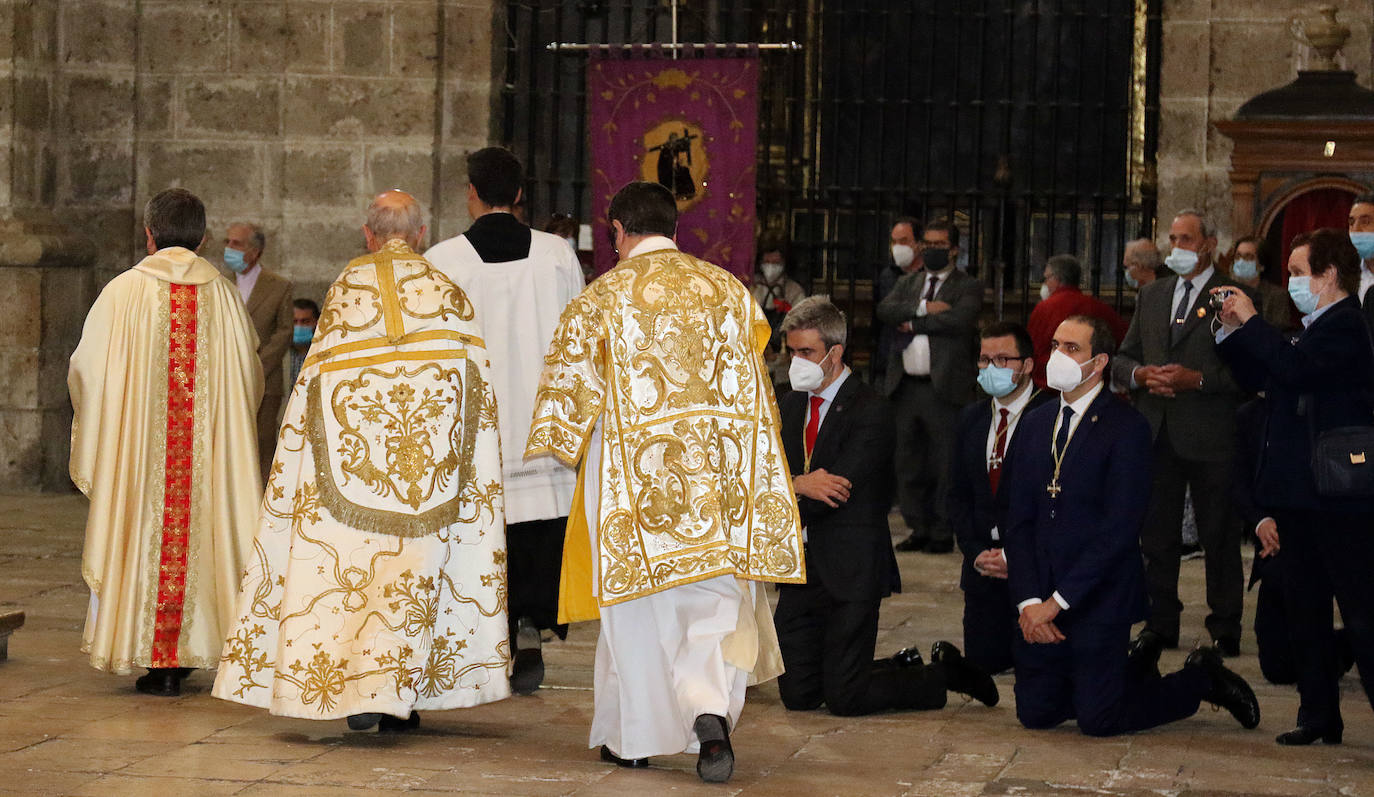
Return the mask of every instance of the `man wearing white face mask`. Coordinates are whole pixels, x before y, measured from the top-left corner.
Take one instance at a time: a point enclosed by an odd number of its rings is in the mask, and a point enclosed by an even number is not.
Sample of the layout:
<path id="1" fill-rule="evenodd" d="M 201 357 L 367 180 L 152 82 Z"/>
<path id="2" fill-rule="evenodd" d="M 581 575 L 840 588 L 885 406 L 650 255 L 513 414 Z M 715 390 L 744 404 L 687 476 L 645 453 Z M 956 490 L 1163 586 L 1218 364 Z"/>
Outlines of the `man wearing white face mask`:
<path id="1" fill-rule="evenodd" d="M 985 672 L 998 673 L 1012 667 L 1012 644 L 1017 626 L 1007 587 L 1007 562 L 1003 552 L 1002 532 L 1008 491 L 1002 479 L 1004 462 L 1024 413 L 1054 398 L 1053 392 L 1038 390 L 1030 377 L 1037 364 L 1029 332 L 1019 324 L 1007 321 L 990 324 L 982 330 L 977 384 L 989 398 L 975 401 L 964 408 L 959 418 L 951 466 L 948 518 L 957 543 L 964 556 L 960 585 L 965 603 L 963 619 L 964 651 L 970 662 Z"/>
<path id="2" fill-rule="evenodd" d="M 1254 728 L 1260 720 L 1259 704 L 1246 682 L 1224 666 L 1215 648 L 1203 647 L 1191 654 L 1181 670 L 1160 679 L 1128 666 L 1126 651 L 1131 625 L 1149 614 L 1138 537 L 1150 498 L 1149 475 L 1150 427 L 1143 417 L 1106 390 L 1104 380 L 1115 344 L 1103 321 L 1085 316 L 1071 316 L 1056 329 L 1047 374 L 1049 386 L 1061 392 L 1060 400 L 1032 411 L 1024 419 L 1007 463 L 1010 494 L 1006 518 L 1006 539 L 1010 595 L 1018 610 L 1021 635 L 1015 646 L 1017 719 L 1027 728 L 1052 728 L 1072 718 L 1086 735 L 1107 736 L 1146 729 L 1194 715 L 1203 699 L 1230 711 L 1243 727 Z"/>
<path id="3" fill-rule="evenodd" d="M 1374 283 L 1374 194 L 1365 194 L 1356 197 L 1353 202 L 1348 221 L 1348 228 L 1351 240 L 1362 260 L 1357 297 L 1360 303 L 1367 321 L 1374 330 L 1374 290 L 1370 290 Z"/>
<path id="4" fill-rule="evenodd" d="M 754 276 L 751 292 L 755 300 L 763 310 L 771 328 L 774 332 L 765 356 L 773 385 L 787 385 L 789 360 L 777 331 L 778 327 L 786 313 L 806 296 L 805 289 L 787 275 L 786 243 L 779 235 L 769 234 L 759 238 L 759 266 Z"/>
<path id="5" fill-rule="evenodd" d="M 1227 366 L 1219 359 L 1211 333 L 1215 312 L 1207 302 L 1208 291 L 1221 285 L 1237 286 L 1213 267 L 1217 243 L 1213 227 L 1198 211 L 1183 210 L 1171 222 L 1169 239 L 1173 248 L 1165 263 L 1173 273 L 1141 289 L 1136 311 L 1111 374 L 1116 384 L 1130 387 L 1136 408 L 1149 420 L 1154 441 L 1154 479 L 1149 512 L 1141 535 L 1151 606 L 1150 620 L 1134 646 L 1134 655 L 1149 670 L 1162 649 L 1179 645 L 1181 604 L 1177 591 L 1185 494 L 1191 488 L 1206 573 L 1207 632 L 1225 655 L 1238 655 L 1241 630 L 1243 575 L 1240 555 L 1241 529 L 1230 501 L 1231 465 L 1235 443 L 1235 415 L 1242 396 Z"/>
<path id="6" fill-rule="evenodd" d="M 900 587 L 887 519 L 892 493 L 893 421 L 887 402 L 849 370 L 843 360 L 846 329 L 844 314 L 823 296 L 805 298 L 788 313 L 781 326 L 790 354 L 793 391 L 781 398 L 782 439 L 804 529 L 807 583 L 780 585 L 775 623 L 786 670 L 779 678 L 780 697 L 788 710 L 813 710 L 824 704 L 832 714 L 850 716 L 892 709 L 934 709 L 946 705 L 946 690 L 962 692 L 991 706 L 997 702 L 998 692 L 989 675 L 970 666 L 951 642 L 936 642 L 928 666 L 912 647 L 887 660 L 873 662 L 881 600 Z"/>

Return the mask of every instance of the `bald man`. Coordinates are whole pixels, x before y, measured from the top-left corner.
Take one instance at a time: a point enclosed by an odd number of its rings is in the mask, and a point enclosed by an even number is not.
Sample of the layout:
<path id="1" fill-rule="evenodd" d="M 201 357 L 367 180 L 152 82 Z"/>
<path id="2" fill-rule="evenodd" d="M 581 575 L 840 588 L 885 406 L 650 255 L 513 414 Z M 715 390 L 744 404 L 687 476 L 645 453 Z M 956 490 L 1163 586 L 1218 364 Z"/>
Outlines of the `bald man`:
<path id="1" fill-rule="evenodd" d="M 266 245 L 266 236 L 259 226 L 245 222 L 230 224 L 226 231 L 223 258 L 226 268 L 235 275 L 235 282 L 258 336 L 258 355 L 262 363 L 264 378 L 263 398 L 257 414 L 258 449 L 263 481 L 267 480 L 267 471 L 272 459 L 277 438 L 278 418 L 284 392 L 283 363 L 293 333 L 294 319 L 292 303 L 293 285 L 289 280 L 263 268 L 260 261 Z"/>
<path id="2" fill-rule="evenodd" d="M 314 342 L 292 392 L 253 547 L 213 695 L 263 708 L 277 715 L 320 720 L 347 718 L 350 729 L 406 730 L 420 724 L 416 709 L 449 709 L 477 705 L 509 696 L 509 644 L 506 613 L 506 558 L 499 431 L 488 358 L 472 305 L 462 290 L 417 253 L 426 231 L 421 205 L 402 191 L 388 191 L 372 201 L 363 233 L 370 254 L 353 260 L 330 288 Z"/>
<path id="3" fill-rule="evenodd" d="M 1163 268 L 1163 262 L 1156 244 L 1150 239 L 1143 238 L 1130 241 L 1126 246 L 1123 255 L 1123 266 L 1126 284 L 1130 287 L 1139 290 L 1159 277 Z"/>

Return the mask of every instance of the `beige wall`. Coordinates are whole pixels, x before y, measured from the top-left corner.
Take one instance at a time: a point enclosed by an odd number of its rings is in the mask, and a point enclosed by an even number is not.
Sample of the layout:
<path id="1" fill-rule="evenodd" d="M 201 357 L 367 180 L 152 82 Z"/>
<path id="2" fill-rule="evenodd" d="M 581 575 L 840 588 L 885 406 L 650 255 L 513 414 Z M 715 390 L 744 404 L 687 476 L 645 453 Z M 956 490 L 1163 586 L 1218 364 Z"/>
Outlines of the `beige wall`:
<path id="1" fill-rule="evenodd" d="M 1289 83 L 1309 61 L 1309 49 L 1288 36 L 1288 18 L 1296 12 L 1310 13 L 1311 4 L 1290 0 L 1164 0 L 1158 167 L 1159 225 L 1165 237 L 1172 212 L 1188 206 L 1204 210 L 1219 224 L 1223 244 L 1249 231 L 1231 230 L 1230 164 L 1231 142 L 1215 129 L 1214 121 L 1230 119 L 1244 102 L 1258 93 Z M 1371 44 L 1374 0 L 1345 0 L 1333 3 L 1341 9 L 1338 19 L 1351 28 L 1352 35 L 1343 52 L 1345 67 L 1354 70 L 1361 85 L 1371 86 Z"/>
<path id="2" fill-rule="evenodd" d="M 476 0 L 131 0 L 0 0 L 0 64 L 14 46 L 17 131 L 13 141 L 0 141 L 0 158 L 15 158 L 14 180 L 0 181 L 0 208 L 55 207 L 59 219 L 85 232 L 99 245 L 98 281 L 102 283 L 142 253 L 137 218 L 147 197 L 168 186 L 185 186 L 206 200 L 213 239 L 202 252 L 216 260 L 225 225 L 240 219 L 260 222 L 269 236 L 266 263 L 300 282 L 301 294 L 318 296 L 351 256 L 361 252 L 359 226 L 368 195 L 387 187 L 404 187 L 434 209 L 436 179 L 441 187 L 436 232 L 451 236 L 465 225 L 463 154 L 488 142 L 493 68 L 492 3 Z M 0 125 L 8 134 L 7 110 L 0 110 Z"/>

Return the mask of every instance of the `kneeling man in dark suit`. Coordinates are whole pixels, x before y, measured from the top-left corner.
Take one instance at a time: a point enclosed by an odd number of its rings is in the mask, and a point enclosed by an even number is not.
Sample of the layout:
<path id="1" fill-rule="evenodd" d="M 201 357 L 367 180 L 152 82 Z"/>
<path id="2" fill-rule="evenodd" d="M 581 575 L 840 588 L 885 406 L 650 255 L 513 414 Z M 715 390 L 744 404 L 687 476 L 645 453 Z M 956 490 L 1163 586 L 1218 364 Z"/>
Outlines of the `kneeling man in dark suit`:
<path id="1" fill-rule="evenodd" d="M 952 643 L 936 642 L 928 666 L 914 650 L 904 650 L 891 659 L 874 662 L 880 601 L 900 586 L 887 518 L 892 498 L 893 420 L 888 404 L 843 363 L 846 328 L 844 314 L 824 297 L 809 297 L 792 308 L 780 326 L 793 360 L 790 375 L 793 390 L 780 401 L 783 441 L 803 522 L 808 582 L 802 585 L 781 585 L 775 622 L 786 671 L 779 679 L 780 698 L 789 710 L 811 710 L 825 704 L 834 715 L 861 715 L 889 709 L 931 709 L 945 706 L 947 689 L 963 693 L 992 706 L 999 700 L 992 678 L 969 665 Z"/>
<path id="2" fill-rule="evenodd" d="M 1104 736 L 1142 730 L 1193 715 L 1204 700 L 1228 709 L 1246 729 L 1257 726 L 1260 708 L 1248 683 L 1224 666 L 1215 648 L 1194 650 L 1180 671 L 1161 678 L 1128 669 L 1127 656 L 1131 625 L 1149 616 L 1139 538 L 1150 495 L 1151 432 L 1145 417 L 1104 389 L 1103 376 L 1116 346 L 1110 330 L 1101 320 L 1072 315 L 1055 330 L 1047 370 L 1048 385 L 1061 392 L 1060 400 L 1029 412 L 1016 436 L 1004 474 L 1010 488 L 1005 547 L 1011 597 L 1017 603 L 1021 636 L 1015 648 L 1017 718 L 1028 728 L 1049 728 L 1074 718 L 1085 735 Z"/>

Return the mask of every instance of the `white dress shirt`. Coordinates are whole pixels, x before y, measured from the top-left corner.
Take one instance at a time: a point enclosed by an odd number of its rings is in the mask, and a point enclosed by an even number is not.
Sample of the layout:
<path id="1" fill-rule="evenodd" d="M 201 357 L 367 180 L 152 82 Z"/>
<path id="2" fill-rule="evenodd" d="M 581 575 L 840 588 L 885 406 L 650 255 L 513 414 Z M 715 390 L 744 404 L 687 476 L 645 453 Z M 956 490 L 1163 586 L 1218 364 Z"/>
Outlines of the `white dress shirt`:
<path id="1" fill-rule="evenodd" d="M 1374 286 L 1374 259 L 1363 261 L 1363 266 L 1360 271 L 1360 279 L 1357 297 L 1362 305 L 1367 293 L 1371 286 Z"/>
<path id="2" fill-rule="evenodd" d="M 1066 402 L 1061 395 L 1057 417 L 1052 432 L 1051 442 L 1057 438 L 1063 419 L 1063 407 L 1070 407 L 1073 411 L 1069 421 L 1070 425 L 1068 438 L 1070 442 L 1089 407 L 1101 392 L 1105 385 L 1104 380 L 1074 402 Z M 1056 590 L 1051 596 L 1059 605 L 1061 609 L 1068 610 L 1070 606 L 1064 597 Z M 1031 598 L 1018 603 L 1018 611 L 1022 610 L 1029 605 L 1037 604 L 1043 601 L 1038 598 Z"/>
<path id="3" fill-rule="evenodd" d="M 931 372 L 931 361 L 929 335 L 917 334 L 903 351 L 902 357 L 904 373 L 915 376 L 929 376 Z M 916 316 L 921 317 L 928 315 L 927 300 L 924 295 L 929 289 L 929 280 L 933 278 L 937 280 L 932 300 L 938 300 L 954 270 L 952 265 L 941 272 L 927 272 L 927 281 L 923 286 L 923 296 L 918 305 Z"/>
<path id="4" fill-rule="evenodd" d="M 668 249 L 673 250 L 678 250 L 678 246 L 672 239 L 665 236 L 654 235 L 646 238 L 632 248 L 630 252 L 623 255 L 621 259 L 627 259 L 650 252 Z"/>
<path id="5" fill-rule="evenodd" d="M 243 301 L 246 305 L 261 272 L 260 266 L 255 265 L 245 271 L 236 275 L 236 285 Z"/>
<path id="6" fill-rule="evenodd" d="M 823 400 L 818 410 L 819 417 L 818 428 L 824 423 L 827 414 L 840 387 L 850 375 L 851 371 L 848 366 L 843 366 L 843 371 L 834 381 L 819 392 L 808 392 L 808 400 L 804 418 L 803 431 L 809 425 L 811 418 L 811 406 L 810 397 L 819 397 Z"/>
<path id="7" fill-rule="evenodd" d="M 1033 384 L 1029 384 L 1021 393 L 1008 404 L 1003 404 L 1003 399 L 997 398 L 992 399 L 992 417 L 985 445 L 985 462 L 990 464 L 996 450 L 997 431 L 1000 421 L 1000 409 L 1008 409 L 1008 424 L 1003 447 L 1004 457 L 1008 451 L 1020 417 L 1037 391 Z M 1000 540 L 1000 531 L 995 525 L 991 530 L 992 540 Z"/>

